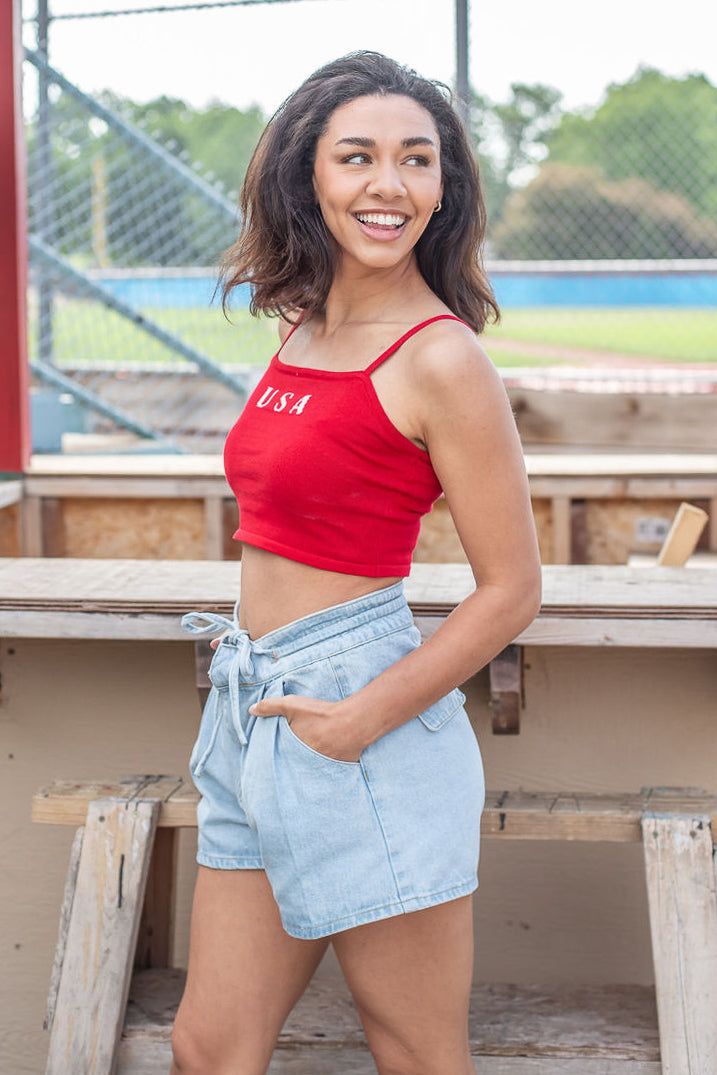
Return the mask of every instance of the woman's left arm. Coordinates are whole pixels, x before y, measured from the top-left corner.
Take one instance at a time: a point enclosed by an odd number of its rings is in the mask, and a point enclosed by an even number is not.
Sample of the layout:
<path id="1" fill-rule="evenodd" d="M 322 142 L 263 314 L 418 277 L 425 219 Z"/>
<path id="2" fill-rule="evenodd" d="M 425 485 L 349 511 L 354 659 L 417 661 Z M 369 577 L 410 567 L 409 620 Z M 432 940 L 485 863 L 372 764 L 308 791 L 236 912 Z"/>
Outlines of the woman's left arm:
<path id="1" fill-rule="evenodd" d="M 423 711 L 487 664 L 537 616 L 541 603 L 541 571 L 539 549 L 521 443 L 503 380 L 474 335 L 456 323 L 449 355 L 446 341 L 430 340 L 413 354 L 412 375 L 424 439 L 476 582 L 476 589 L 457 605 L 430 638 L 335 707 L 335 716 L 351 740 L 366 745 Z"/>

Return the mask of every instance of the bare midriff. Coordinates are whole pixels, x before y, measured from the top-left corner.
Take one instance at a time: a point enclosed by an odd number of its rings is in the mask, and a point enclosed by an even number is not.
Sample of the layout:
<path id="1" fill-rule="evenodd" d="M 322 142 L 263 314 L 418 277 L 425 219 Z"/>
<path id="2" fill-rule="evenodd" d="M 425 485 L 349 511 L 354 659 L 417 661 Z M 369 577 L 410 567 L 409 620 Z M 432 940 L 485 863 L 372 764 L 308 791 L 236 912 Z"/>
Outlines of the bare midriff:
<path id="1" fill-rule="evenodd" d="M 399 581 L 400 576 L 381 578 L 356 576 L 318 568 L 298 562 L 246 543 L 242 543 L 241 572 L 241 591 L 239 605 L 239 626 L 247 630 L 252 640 L 304 616 L 386 587 Z"/>

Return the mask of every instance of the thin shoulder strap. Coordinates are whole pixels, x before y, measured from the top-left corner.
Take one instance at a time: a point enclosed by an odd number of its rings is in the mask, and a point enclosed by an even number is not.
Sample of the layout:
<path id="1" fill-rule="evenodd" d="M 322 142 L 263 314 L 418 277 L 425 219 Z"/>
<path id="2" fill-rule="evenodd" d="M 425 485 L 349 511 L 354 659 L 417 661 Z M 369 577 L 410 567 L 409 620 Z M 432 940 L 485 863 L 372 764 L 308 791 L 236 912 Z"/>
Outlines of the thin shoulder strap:
<path id="1" fill-rule="evenodd" d="M 294 331 L 302 322 L 306 311 L 302 309 L 297 321 L 294 323 L 282 342 L 274 357 L 276 358 Z"/>
<path id="2" fill-rule="evenodd" d="M 365 368 L 364 372 L 369 374 L 394 352 L 411 336 L 427 325 L 440 319 L 453 319 L 459 321 L 464 324 L 469 324 L 454 314 L 440 314 L 432 317 L 414 326 L 406 332 L 387 349 Z"/>

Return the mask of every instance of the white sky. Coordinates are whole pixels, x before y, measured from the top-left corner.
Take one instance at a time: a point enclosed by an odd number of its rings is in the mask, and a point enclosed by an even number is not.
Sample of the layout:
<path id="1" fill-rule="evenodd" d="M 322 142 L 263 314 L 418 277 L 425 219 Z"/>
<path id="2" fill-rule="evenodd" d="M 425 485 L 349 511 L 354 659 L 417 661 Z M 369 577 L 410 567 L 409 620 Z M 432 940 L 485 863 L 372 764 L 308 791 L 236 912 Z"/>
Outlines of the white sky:
<path id="1" fill-rule="evenodd" d="M 429 76 L 454 84 L 454 0 L 301 0 L 292 2 L 158 14 L 141 14 L 51 23 L 50 62 L 88 93 L 107 87 L 141 102 L 165 93 L 200 107 L 213 98 L 242 108 L 257 102 L 268 115 L 316 67 L 356 48 L 379 50 Z M 608 0 L 590 5 L 573 0 L 472 0 L 470 22 L 470 75 L 473 88 L 494 100 L 506 100 L 511 81 L 548 83 L 563 92 L 565 107 L 596 106 L 610 82 L 629 79 L 641 61 L 676 77 L 699 71 L 717 85 L 717 3 L 713 0 Z M 162 0 L 49 0 L 51 14 L 157 5 Z M 23 34 L 24 44 L 35 47 L 34 25 L 27 24 Z M 34 16 L 36 0 L 23 0 L 23 17 Z M 26 79 L 26 94 L 34 90 L 34 79 Z"/>

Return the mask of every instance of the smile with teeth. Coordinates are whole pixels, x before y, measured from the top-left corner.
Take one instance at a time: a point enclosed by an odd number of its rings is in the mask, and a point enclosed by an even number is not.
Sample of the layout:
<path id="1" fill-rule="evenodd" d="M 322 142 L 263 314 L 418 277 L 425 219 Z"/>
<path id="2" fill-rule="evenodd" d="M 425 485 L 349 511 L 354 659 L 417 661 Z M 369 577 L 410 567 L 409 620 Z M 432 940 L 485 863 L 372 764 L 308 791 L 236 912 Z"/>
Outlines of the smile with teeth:
<path id="1" fill-rule="evenodd" d="M 355 213 L 354 215 L 359 222 L 370 227 L 389 228 L 395 230 L 400 229 L 406 222 L 408 218 L 397 214 L 390 214 L 378 213 Z"/>

